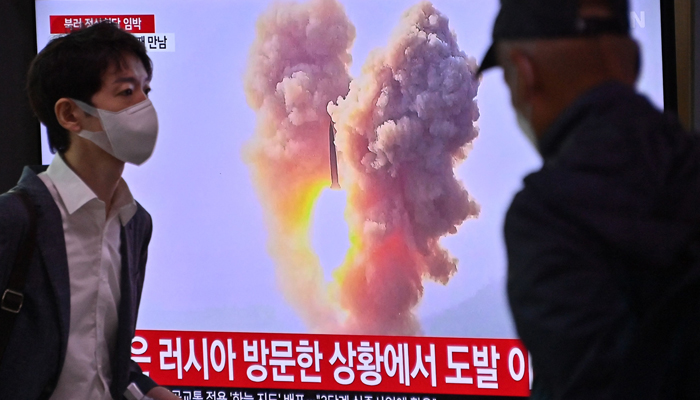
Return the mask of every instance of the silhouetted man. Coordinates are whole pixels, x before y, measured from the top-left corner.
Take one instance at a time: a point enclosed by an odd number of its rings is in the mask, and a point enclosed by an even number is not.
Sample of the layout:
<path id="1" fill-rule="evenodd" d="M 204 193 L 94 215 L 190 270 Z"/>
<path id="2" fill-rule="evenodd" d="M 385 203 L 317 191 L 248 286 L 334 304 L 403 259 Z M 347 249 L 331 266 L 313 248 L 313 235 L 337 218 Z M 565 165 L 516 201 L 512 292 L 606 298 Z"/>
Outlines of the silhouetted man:
<path id="1" fill-rule="evenodd" d="M 516 195 L 506 217 L 505 232 L 509 263 L 508 296 L 518 332 L 532 356 L 534 375 L 532 399 L 613 399 L 700 398 L 700 329 L 700 146 L 697 135 L 684 131 L 675 120 L 662 114 L 644 97 L 636 93 L 634 86 L 639 70 L 639 48 L 629 35 L 629 14 L 626 0 L 504 0 L 493 30 L 494 42 L 479 70 L 501 66 L 521 128 L 544 158 L 543 168 L 525 178 L 523 190 Z"/>

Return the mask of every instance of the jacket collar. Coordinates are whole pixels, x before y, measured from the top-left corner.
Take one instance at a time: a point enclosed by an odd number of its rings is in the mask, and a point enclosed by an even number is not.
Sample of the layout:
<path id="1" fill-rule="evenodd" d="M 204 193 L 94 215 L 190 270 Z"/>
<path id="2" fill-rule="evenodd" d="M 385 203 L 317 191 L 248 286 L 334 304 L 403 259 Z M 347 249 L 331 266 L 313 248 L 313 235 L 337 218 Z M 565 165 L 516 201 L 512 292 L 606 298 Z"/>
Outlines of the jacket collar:
<path id="1" fill-rule="evenodd" d="M 538 149 L 543 158 L 546 160 L 555 156 L 569 135 L 580 122 L 583 119 L 598 109 L 605 108 L 611 100 L 622 97 L 635 96 L 634 89 L 622 83 L 614 81 L 609 81 L 593 88 L 579 97 L 568 107 L 561 113 L 539 139 Z"/>

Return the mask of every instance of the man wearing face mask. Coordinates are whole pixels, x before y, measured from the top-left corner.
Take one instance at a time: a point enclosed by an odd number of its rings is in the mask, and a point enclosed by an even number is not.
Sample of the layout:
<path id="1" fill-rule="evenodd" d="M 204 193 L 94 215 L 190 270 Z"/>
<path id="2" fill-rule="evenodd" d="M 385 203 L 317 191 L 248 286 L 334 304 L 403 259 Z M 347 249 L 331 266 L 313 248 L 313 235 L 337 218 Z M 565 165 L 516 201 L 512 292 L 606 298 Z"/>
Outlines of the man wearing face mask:
<path id="1" fill-rule="evenodd" d="M 494 42 L 479 70 L 501 66 L 521 128 L 545 160 L 542 169 L 525 178 L 522 191 L 516 195 L 506 216 L 505 235 L 508 254 L 508 296 L 518 333 L 531 354 L 534 376 L 531 399 L 674 399 L 699 398 L 700 362 L 700 145 L 698 136 L 684 131 L 675 120 L 664 115 L 634 89 L 639 67 L 639 49 L 629 35 L 629 12 L 626 0 L 503 0 L 493 31 Z"/>
<path id="2" fill-rule="evenodd" d="M 178 399 L 175 395 L 149 379 L 129 357 L 143 284 L 148 246 L 152 231 L 150 215 L 134 199 L 126 183 L 121 177 L 125 163 L 140 165 L 150 157 L 155 146 L 158 129 L 157 115 L 149 99 L 152 65 L 143 45 L 134 37 L 110 23 L 100 23 L 51 41 L 34 59 L 28 75 L 28 96 L 35 113 L 47 129 L 51 150 L 58 153 L 48 167 L 26 167 L 17 187 L 0 197 L 0 290 L 3 296 L 0 313 L 0 399 Z"/>

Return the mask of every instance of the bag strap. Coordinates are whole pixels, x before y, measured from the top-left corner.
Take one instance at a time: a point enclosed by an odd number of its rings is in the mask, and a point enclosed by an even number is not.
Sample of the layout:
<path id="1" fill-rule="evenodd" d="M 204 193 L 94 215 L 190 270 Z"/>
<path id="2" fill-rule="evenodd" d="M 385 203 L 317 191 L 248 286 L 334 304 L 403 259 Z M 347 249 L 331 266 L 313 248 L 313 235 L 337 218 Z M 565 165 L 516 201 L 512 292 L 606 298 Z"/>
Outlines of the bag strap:
<path id="1" fill-rule="evenodd" d="M 16 317 L 21 309 L 24 298 L 23 292 L 28 272 L 29 266 L 34 250 L 36 243 L 37 219 L 36 210 L 29 195 L 23 189 L 12 189 L 8 193 L 18 196 L 21 200 L 29 215 L 29 227 L 28 234 L 21 243 L 16 256 L 14 264 L 9 277 L 8 284 L 0 299 L 0 360 L 1 360 L 10 338 Z"/>

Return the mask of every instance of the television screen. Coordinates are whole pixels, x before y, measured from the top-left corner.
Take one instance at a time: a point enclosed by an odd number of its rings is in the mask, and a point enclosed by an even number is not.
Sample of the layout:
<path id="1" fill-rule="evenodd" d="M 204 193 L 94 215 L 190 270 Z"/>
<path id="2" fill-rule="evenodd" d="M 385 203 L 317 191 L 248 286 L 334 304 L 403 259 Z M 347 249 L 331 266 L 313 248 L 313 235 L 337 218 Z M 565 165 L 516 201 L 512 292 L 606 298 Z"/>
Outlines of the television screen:
<path id="1" fill-rule="evenodd" d="M 241 399 L 354 399 L 435 398 L 452 395 L 528 396 L 531 379 L 527 351 L 517 339 L 505 295 L 506 258 L 501 229 L 505 213 L 524 176 L 540 166 L 540 157 L 519 129 L 500 70 L 488 71 L 481 79 L 475 76 L 476 66 L 490 44 L 491 28 L 500 4 L 495 0 L 389 0 L 311 0 L 298 2 L 249 0 L 37 0 L 36 9 L 38 48 L 71 30 L 109 19 L 143 41 L 155 66 L 150 97 L 159 115 L 159 136 L 153 157 L 139 168 L 128 164 L 123 175 L 136 199 L 151 213 L 154 223 L 147 272 L 132 355 L 146 373 L 184 398 Z M 662 108 L 663 92 L 659 0 L 632 0 L 630 22 L 644 54 L 639 89 Z M 49 164 L 53 156 L 43 135 L 43 162 Z"/>

